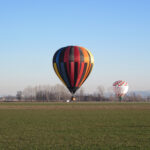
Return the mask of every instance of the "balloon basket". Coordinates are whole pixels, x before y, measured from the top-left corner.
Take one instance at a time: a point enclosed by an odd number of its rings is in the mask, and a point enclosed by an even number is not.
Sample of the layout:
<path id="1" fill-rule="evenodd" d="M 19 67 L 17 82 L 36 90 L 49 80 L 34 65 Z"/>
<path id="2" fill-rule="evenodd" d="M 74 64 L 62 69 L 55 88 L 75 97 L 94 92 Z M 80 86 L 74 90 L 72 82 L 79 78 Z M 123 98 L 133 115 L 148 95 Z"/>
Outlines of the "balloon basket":
<path id="1" fill-rule="evenodd" d="M 72 100 L 73 102 L 77 100 L 76 99 L 73 95 L 71 98 L 71 102 Z"/>
<path id="2" fill-rule="evenodd" d="M 119 102 L 122 102 L 123 98 L 122 96 L 119 96 Z"/>

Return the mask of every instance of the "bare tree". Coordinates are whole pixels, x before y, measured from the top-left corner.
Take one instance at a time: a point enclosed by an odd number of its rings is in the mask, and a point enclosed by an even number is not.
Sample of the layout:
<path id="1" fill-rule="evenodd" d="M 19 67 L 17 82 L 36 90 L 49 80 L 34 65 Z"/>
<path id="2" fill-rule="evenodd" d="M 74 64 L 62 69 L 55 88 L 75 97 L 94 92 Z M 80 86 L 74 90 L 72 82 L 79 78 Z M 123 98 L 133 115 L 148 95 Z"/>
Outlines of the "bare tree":
<path id="1" fill-rule="evenodd" d="M 97 88 L 98 90 L 99 100 L 102 100 L 104 97 L 104 92 L 105 90 L 103 86 L 98 86 Z"/>
<path id="2" fill-rule="evenodd" d="M 84 101 L 85 100 L 84 97 L 84 88 L 82 87 L 77 91 L 77 95 L 76 93 L 77 97 L 76 95 L 77 98 L 80 102 L 81 100 Z"/>
<path id="3" fill-rule="evenodd" d="M 16 97 L 20 102 L 22 98 L 22 91 L 17 91 Z"/>

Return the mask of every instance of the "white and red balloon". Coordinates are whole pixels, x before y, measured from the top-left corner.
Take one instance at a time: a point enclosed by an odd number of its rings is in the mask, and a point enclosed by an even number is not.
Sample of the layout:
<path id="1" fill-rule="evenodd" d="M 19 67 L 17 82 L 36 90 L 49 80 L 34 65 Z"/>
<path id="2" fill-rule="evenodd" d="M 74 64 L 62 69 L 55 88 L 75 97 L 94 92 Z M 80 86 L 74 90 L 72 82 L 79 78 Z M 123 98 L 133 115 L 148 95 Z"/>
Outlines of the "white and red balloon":
<path id="1" fill-rule="evenodd" d="M 117 81 L 113 83 L 113 88 L 114 92 L 119 99 L 121 100 L 123 97 L 128 91 L 128 83 L 124 81 L 120 80 Z"/>

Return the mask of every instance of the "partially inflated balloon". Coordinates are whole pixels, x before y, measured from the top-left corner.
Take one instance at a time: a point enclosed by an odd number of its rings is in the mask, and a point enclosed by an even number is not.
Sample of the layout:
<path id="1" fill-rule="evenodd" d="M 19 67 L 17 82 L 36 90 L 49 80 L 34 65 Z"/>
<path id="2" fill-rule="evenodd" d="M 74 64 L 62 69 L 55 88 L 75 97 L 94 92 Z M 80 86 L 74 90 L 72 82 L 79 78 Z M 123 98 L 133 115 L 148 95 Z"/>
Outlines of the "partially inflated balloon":
<path id="1" fill-rule="evenodd" d="M 94 64 L 94 60 L 93 56 L 90 51 L 82 47 L 78 46 L 68 46 L 60 49 L 54 54 L 53 61 L 53 66 L 56 73 L 59 78 L 66 86 L 73 95 L 79 87 L 82 85 L 87 78 L 91 72 Z"/>
<path id="2" fill-rule="evenodd" d="M 117 97 L 121 100 L 123 97 L 128 91 L 128 83 L 124 81 L 120 80 L 119 80 L 113 83 L 113 89 Z"/>

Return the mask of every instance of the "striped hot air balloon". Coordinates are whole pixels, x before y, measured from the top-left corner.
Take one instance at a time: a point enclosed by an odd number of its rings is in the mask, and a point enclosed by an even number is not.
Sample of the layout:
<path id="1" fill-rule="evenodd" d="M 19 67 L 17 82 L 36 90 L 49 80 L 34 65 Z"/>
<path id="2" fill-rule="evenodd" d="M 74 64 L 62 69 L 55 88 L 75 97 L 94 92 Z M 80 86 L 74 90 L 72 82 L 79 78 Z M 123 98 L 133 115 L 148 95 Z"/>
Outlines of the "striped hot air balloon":
<path id="1" fill-rule="evenodd" d="M 118 97 L 121 101 L 123 97 L 128 91 L 128 83 L 124 81 L 120 80 L 119 80 L 113 83 L 113 89 L 117 97 Z"/>
<path id="2" fill-rule="evenodd" d="M 90 51 L 82 47 L 78 46 L 66 46 L 68 47 L 64 47 L 56 51 L 53 58 L 53 66 L 56 73 L 59 78 L 69 90 L 72 94 L 72 95 L 76 92 L 78 88 L 80 88 L 91 72 L 94 64 L 94 58 Z"/>

